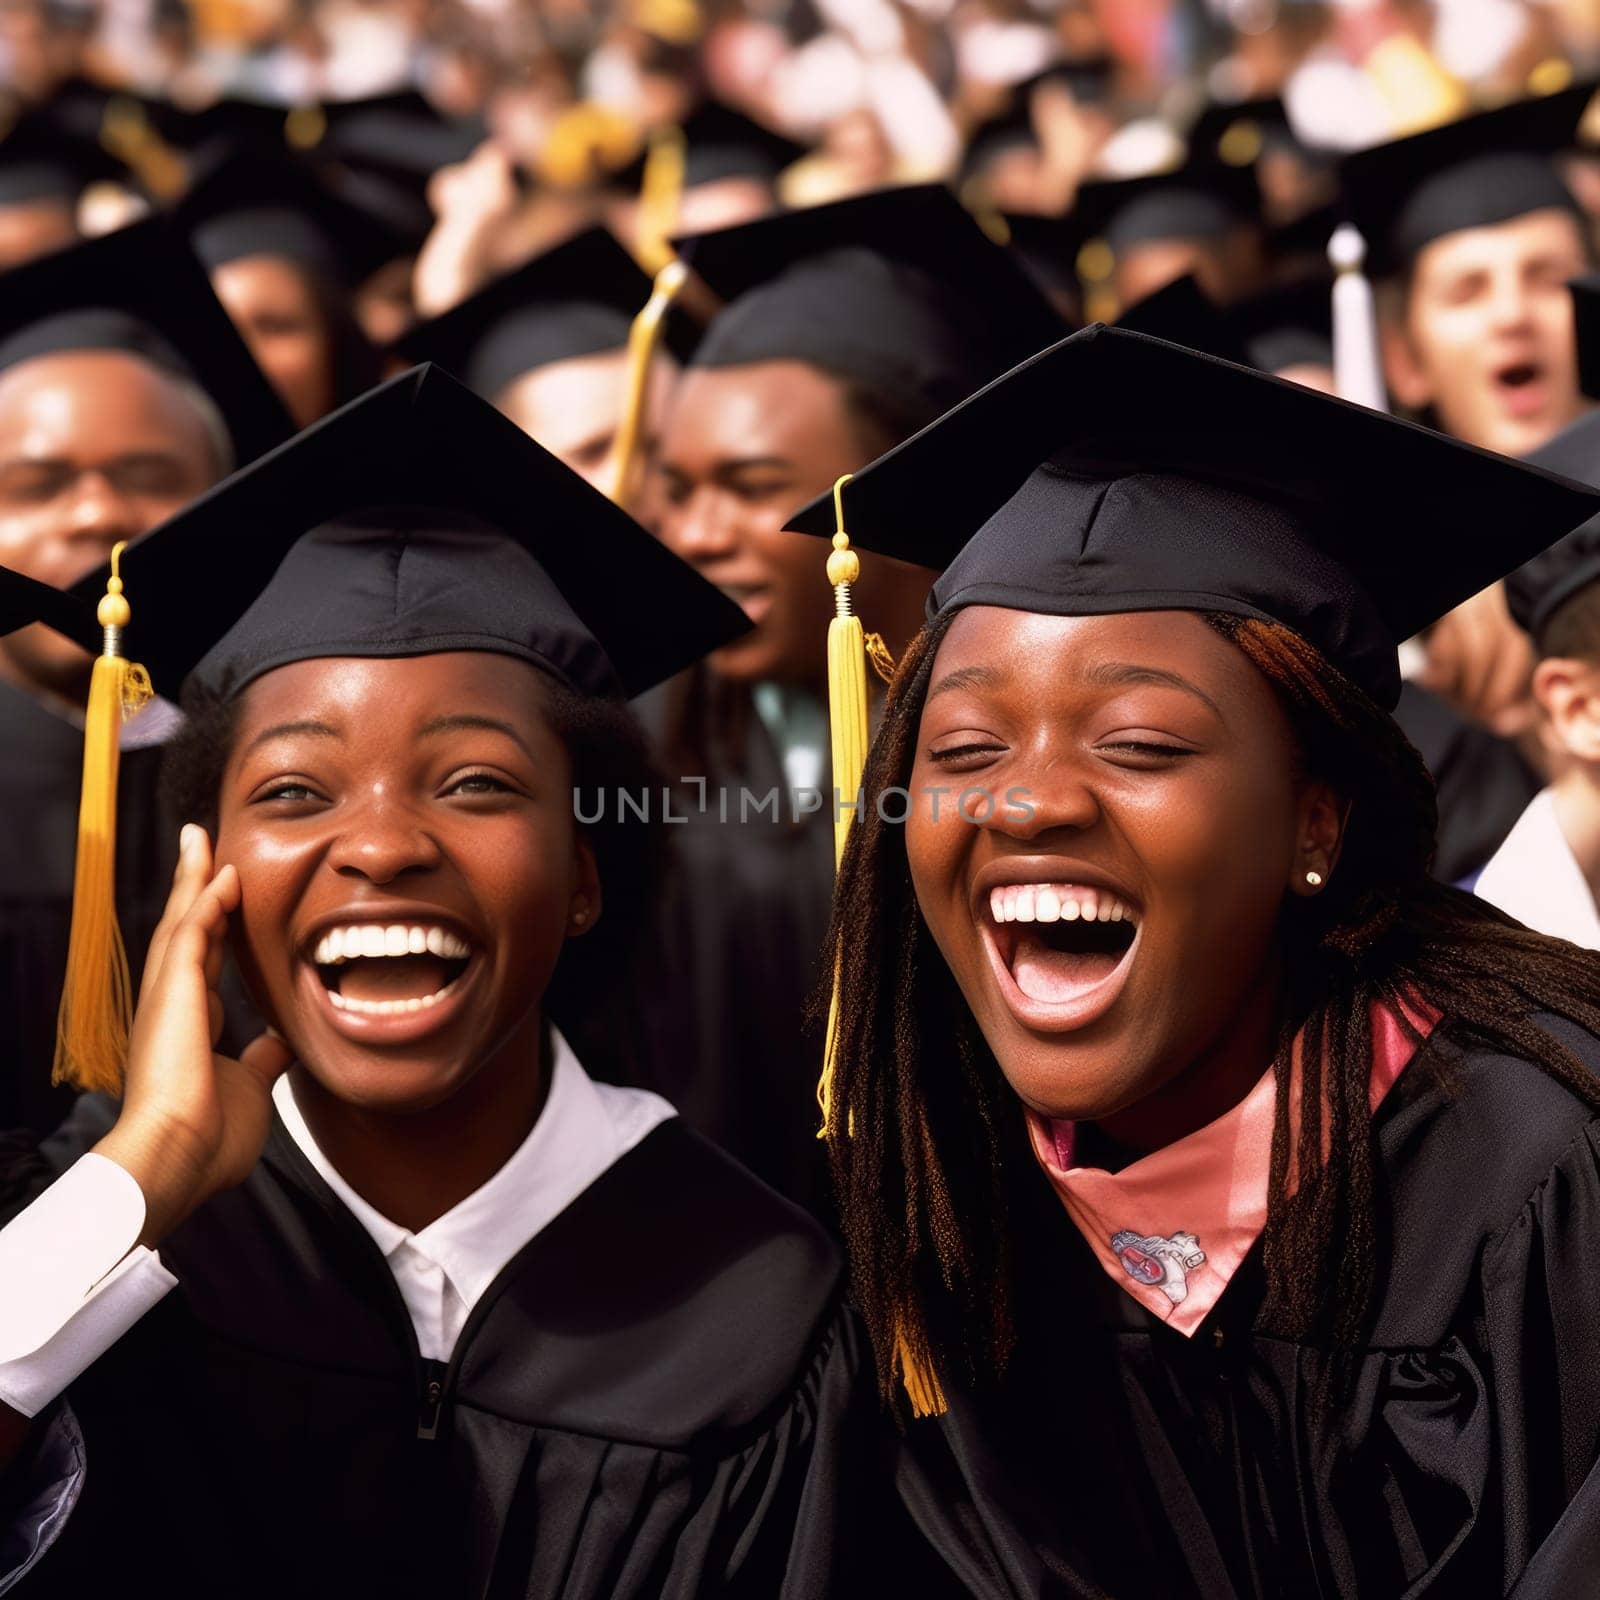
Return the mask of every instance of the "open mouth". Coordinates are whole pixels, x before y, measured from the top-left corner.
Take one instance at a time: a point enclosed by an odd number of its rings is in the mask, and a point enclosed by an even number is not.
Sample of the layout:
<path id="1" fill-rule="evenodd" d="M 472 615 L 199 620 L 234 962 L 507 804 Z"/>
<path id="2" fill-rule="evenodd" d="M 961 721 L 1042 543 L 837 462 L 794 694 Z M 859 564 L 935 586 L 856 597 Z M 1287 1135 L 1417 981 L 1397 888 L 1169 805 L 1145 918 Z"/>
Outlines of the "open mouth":
<path id="1" fill-rule="evenodd" d="M 473 948 L 459 932 L 439 924 L 416 923 L 408 924 L 353 924 L 330 929 L 319 937 L 309 957 L 335 1011 L 363 1017 L 398 1017 L 430 1011 L 452 998 L 473 959 Z"/>
<path id="2" fill-rule="evenodd" d="M 1522 360 L 1505 364 L 1495 369 L 1492 375 L 1495 388 L 1503 406 L 1510 415 L 1519 417 L 1531 415 L 1543 408 L 1547 393 L 1546 372 L 1543 364 L 1532 360 Z"/>
<path id="3" fill-rule="evenodd" d="M 998 886 L 989 891 L 988 916 L 983 922 L 985 940 L 1008 1002 L 1021 1019 L 1033 1027 L 1079 1027 L 1103 1014 L 1120 992 L 1138 942 L 1140 914 L 1132 904 L 1109 890 L 1072 883 L 1041 882 Z"/>

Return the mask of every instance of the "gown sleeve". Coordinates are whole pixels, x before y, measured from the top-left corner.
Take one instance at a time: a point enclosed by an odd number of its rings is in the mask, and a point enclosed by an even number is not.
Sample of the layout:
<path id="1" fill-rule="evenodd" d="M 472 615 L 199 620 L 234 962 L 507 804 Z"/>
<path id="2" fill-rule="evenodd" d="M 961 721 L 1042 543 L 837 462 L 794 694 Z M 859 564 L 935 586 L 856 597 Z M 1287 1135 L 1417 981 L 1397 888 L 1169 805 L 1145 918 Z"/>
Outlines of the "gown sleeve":
<path id="1" fill-rule="evenodd" d="M 1503 1591 L 1530 1600 L 1589 1592 L 1600 1560 L 1600 1260 L 1600 1121 L 1585 1123 L 1509 1227 L 1485 1249 L 1482 1280 L 1488 1381 L 1493 1389 L 1496 1438 L 1486 1514 L 1502 1531 Z"/>

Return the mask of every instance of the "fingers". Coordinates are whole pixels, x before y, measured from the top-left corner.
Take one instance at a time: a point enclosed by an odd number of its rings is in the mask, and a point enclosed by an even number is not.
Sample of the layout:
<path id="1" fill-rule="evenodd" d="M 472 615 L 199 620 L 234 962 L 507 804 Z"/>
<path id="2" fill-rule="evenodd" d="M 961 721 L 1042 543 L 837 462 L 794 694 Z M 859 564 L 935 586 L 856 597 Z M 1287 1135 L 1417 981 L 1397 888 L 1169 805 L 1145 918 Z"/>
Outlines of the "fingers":
<path id="1" fill-rule="evenodd" d="M 221 941 L 226 931 L 228 914 L 238 905 L 239 883 L 236 869 L 230 864 L 225 866 L 201 890 L 168 938 L 156 984 L 181 977 L 184 969 L 193 971 L 207 990 L 215 986 L 208 976 L 212 956 L 216 952 L 220 963 Z"/>
<path id="2" fill-rule="evenodd" d="M 252 1042 L 240 1055 L 240 1064 L 256 1076 L 263 1084 L 268 1086 L 287 1069 L 293 1060 L 293 1054 L 281 1036 L 269 1029 Z"/>
<path id="3" fill-rule="evenodd" d="M 152 936 L 146 957 L 140 994 L 141 1001 L 150 990 L 159 975 L 172 937 L 205 887 L 211 875 L 211 857 L 210 842 L 205 830 L 194 824 L 186 824 L 180 832 L 179 858 L 163 914 Z"/>

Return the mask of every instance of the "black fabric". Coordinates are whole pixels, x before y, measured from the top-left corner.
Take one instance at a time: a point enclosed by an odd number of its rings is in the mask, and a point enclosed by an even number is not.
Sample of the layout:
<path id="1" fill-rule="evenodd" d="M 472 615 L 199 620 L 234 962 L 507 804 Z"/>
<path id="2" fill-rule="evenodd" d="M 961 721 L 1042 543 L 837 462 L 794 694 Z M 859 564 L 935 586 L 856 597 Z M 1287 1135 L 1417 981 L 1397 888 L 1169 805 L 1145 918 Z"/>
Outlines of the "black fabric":
<path id="1" fill-rule="evenodd" d="M 1600 398 L 1600 273 L 1592 273 L 1574 280 L 1569 286 L 1573 299 L 1580 388 L 1589 399 Z"/>
<path id="2" fill-rule="evenodd" d="M 1233 305 L 1227 313 L 1230 326 L 1243 346 L 1249 365 L 1266 372 L 1278 372 L 1293 365 L 1333 366 L 1332 279 L 1322 274 L 1278 286 Z"/>
<path id="3" fill-rule="evenodd" d="M 466 160 L 489 134 L 481 118 L 449 116 L 437 110 L 415 89 L 403 89 L 384 94 L 345 101 L 324 102 L 320 107 L 326 130 L 315 148 L 317 157 L 363 178 L 381 179 L 420 198 L 438 169 Z"/>
<path id="4" fill-rule="evenodd" d="M 216 298 L 202 267 L 178 234 L 157 217 L 7 271 L 0 301 L 0 370 L 36 356 L 67 350 L 110 349 L 127 351 L 193 380 L 211 397 L 229 430 L 237 462 L 247 461 L 288 437 L 293 428 L 280 402 Z"/>
<path id="5" fill-rule="evenodd" d="M 68 950 L 82 769 L 83 729 L 52 713 L 19 689 L 0 683 L 0 815 L 6 822 L 0 833 L 0 1017 L 5 1018 L 6 1056 L 0 1075 L 0 1126 L 50 1133 L 70 1104 L 70 1093 L 50 1087 L 58 1013 Z M 164 905 L 175 861 L 179 819 L 169 814 L 158 793 L 159 747 L 125 749 L 120 758 L 116 860 L 116 900 L 120 922 L 135 977 Z"/>
<path id="6" fill-rule="evenodd" d="M 79 598 L 0 565 L 0 636 L 36 622 L 42 622 L 69 637 L 91 645 L 96 642 L 99 629 L 91 607 Z"/>
<path id="7" fill-rule="evenodd" d="M 1511 104 L 1346 156 L 1338 169 L 1343 211 L 1366 241 L 1368 272 L 1382 278 L 1405 272 L 1425 245 L 1458 230 L 1498 224 L 1537 210 L 1555 207 L 1582 216 L 1554 166 L 1553 156 L 1576 143 L 1579 125 L 1595 90 L 1589 85 Z"/>
<path id="8" fill-rule="evenodd" d="M 856 475 L 843 491 L 846 528 L 863 548 L 945 569 L 929 600 L 930 616 L 975 603 L 1066 615 L 1184 608 L 1269 618 L 1298 631 L 1379 703 L 1392 708 L 1399 691 L 1395 645 L 1544 548 L 1600 507 L 1593 491 L 1396 419 L 1124 329 L 1092 327 L 1043 352 Z M 817 498 L 788 523 L 792 530 L 831 537 L 834 525 L 830 496 Z"/>
<path id="9" fill-rule="evenodd" d="M 1205 295 L 1192 275 L 1186 275 L 1162 287 L 1125 310 L 1115 325 L 1241 364 L 1247 364 L 1245 349 L 1227 315 Z"/>
<path id="10" fill-rule="evenodd" d="M 393 347 L 406 362 L 435 361 L 485 398 L 494 399 L 519 377 L 548 364 L 626 348 L 632 320 L 650 298 L 652 282 L 608 231 L 597 226 L 486 285 L 438 317 L 415 325 Z M 693 347 L 694 337 L 685 318 L 669 316 L 665 343 L 682 359 Z"/>
<path id="11" fill-rule="evenodd" d="M 1440 697 L 1411 682 L 1403 682 L 1394 715 L 1397 723 L 1421 756 L 1436 788 L 1438 819 L 1433 875 L 1443 882 L 1459 884 L 1471 879 L 1485 866 L 1544 784 L 1512 744 L 1465 716 Z"/>
<path id="12" fill-rule="evenodd" d="M 644 1024 L 645 1048 L 609 1074 L 666 1096 L 689 1123 L 790 1199 L 821 1217 L 830 1211 L 826 1148 L 815 1136 L 820 1119 L 815 1096 L 824 1040 L 804 1022 L 807 1003 L 819 977 L 834 887 L 832 802 L 803 813 L 790 795 L 780 753 L 741 685 L 717 683 L 698 670 L 646 698 L 639 708 L 670 775 L 705 779 L 673 788 L 673 869 L 653 937 L 645 943 L 632 1000 Z M 700 706 L 689 720 L 712 735 L 700 749 L 662 748 L 687 694 Z M 587 1065 L 598 1071 L 599 1047 L 567 1029 Z"/>
<path id="13" fill-rule="evenodd" d="M 214 488 L 126 552 L 121 567 L 134 613 L 127 649 L 147 666 L 159 691 L 173 698 L 189 674 L 214 694 L 228 698 L 273 666 L 329 655 L 388 657 L 467 649 L 509 654 L 541 665 L 583 693 L 639 693 L 749 628 L 741 610 L 489 405 L 436 368 L 424 366 L 391 380 Z M 78 585 L 83 596 L 102 591 L 103 571 Z"/>
<path id="14" fill-rule="evenodd" d="M 518 1252 L 476 1305 L 447 1367 L 423 1361 L 388 1264 L 275 1121 L 263 1158 L 241 1188 L 216 1197 L 161 1245 L 180 1287 L 68 1391 L 88 1465 L 79 1505 L 27 1584 L 30 1597 L 139 1590 L 178 1596 L 430 1596 L 804 1600 L 873 1590 L 905 1547 L 877 1460 L 872 1403 L 854 1323 L 840 1307 L 838 1258 L 818 1228 L 674 1119 L 651 1133 Z"/>
<path id="15" fill-rule="evenodd" d="M 683 189 L 734 178 L 746 178 L 773 185 L 784 170 L 804 156 L 807 148 L 768 128 L 723 102 L 706 100 L 689 113 L 681 125 L 684 160 Z M 613 175 L 613 182 L 636 189 L 642 182 L 648 156 L 646 152 Z"/>
<path id="16" fill-rule="evenodd" d="M 951 1387 L 949 1416 L 911 1425 L 899 1465 L 902 1491 L 923 1531 L 979 1598 L 1100 1595 L 1248 1600 L 1502 1597 L 1528 1572 L 1527 1594 L 1581 1594 L 1592 1586 L 1594 1471 L 1600 1444 L 1600 1363 L 1593 1338 L 1600 1289 L 1591 1243 L 1600 1224 L 1600 1127 L 1589 1109 L 1526 1062 L 1466 1051 L 1442 1078 L 1422 1057 L 1406 1072 L 1377 1115 L 1379 1250 L 1373 1327 L 1343 1377 L 1325 1350 L 1256 1333 L 1262 1281 L 1258 1248 L 1246 1261 L 1209 1319 L 1186 1341 L 1109 1280 L 1039 1173 L 1029 1173 L 1018 1203 L 1019 1347 L 1002 1384 Z M 1600 1065 L 1600 1042 L 1550 1023 L 1592 1068 Z"/>
<path id="17" fill-rule="evenodd" d="M 1194 161 L 1172 172 L 1130 179 L 1091 180 L 1080 187 L 1074 208 L 1076 226 L 1082 238 L 1103 238 L 1114 254 L 1146 242 L 1176 239 L 1219 240 L 1257 218 L 1261 198 L 1252 166 L 1233 167 L 1213 160 Z"/>
<path id="18" fill-rule="evenodd" d="M 54 200 L 72 207 L 89 184 L 105 180 L 130 184 L 129 171 L 100 145 L 97 138 L 81 133 L 52 106 L 23 112 L 0 139 L 0 206 L 16 206 Z"/>
<path id="19" fill-rule="evenodd" d="M 1188 130 L 1188 150 L 1191 159 L 1217 162 L 1234 166 L 1251 166 L 1270 148 L 1304 149 L 1293 130 L 1284 101 L 1279 96 L 1265 96 L 1235 101 L 1211 101 L 1203 107 Z"/>
<path id="20" fill-rule="evenodd" d="M 680 255 L 728 305 L 712 322 L 693 358 L 696 366 L 723 367 L 786 359 L 803 361 L 917 406 L 930 416 L 970 394 L 997 373 L 1059 337 L 1064 325 L 1006 250 L 992 242 L 946 190 L 936 185 L 884 191 L 674 241 Z"/>
<path id="21" fill-rule="evenodd" d="M 1579 592 L 1600 579 L 1600 518 L 1578 527 L 1509 576 L 1506 582 L 1507 599 L 1514 620 L 1537 641 L 1554 613 Z M 1545 445 L 1528 457 L 1531 462 L 1585 483 L 1600 484 L 1600 412 L 1591 412 L 1570 424 Z"/>

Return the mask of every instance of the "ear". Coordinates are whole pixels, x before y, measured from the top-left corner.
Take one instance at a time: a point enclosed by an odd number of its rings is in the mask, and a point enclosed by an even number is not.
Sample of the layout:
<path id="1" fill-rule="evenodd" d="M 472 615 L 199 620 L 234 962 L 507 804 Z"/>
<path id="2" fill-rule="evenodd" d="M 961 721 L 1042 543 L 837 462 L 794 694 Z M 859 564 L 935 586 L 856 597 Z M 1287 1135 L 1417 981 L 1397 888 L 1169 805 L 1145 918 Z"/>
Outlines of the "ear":
<path id="1" fill-rule="evenodd" d="M 1404 326 L 1390 318 L 1380 318 L 1379 334 L 1381 358 L 1387 387 L 1392 397 L 1407 410 L 1419 411 L 1431 404 L 1434 398 L 1433 384 L 1423 367 L 1411 336 Z"/>
<path id="2" fill-rule="evenodd" d="M 575 839 L 574 878 L 568 906 L 567 938 L 580 937 L 590 932 L 599 920 L 603 906 L 599 874 L 593 850 L 587 838 L 580 832 Z"/>
<path id="3" fill-rule="evenodd" d="M 1600 673 L 1586 662 L 1574 659 L 1548 658 L 1537 662 L 1533 677 L 1533 689 L 1551 737 L 1559 751 L 1583 762 L 1600 762 Z"/>
<path id="4" fill-rule="evenodd" d="M 1349 814 L 1349 803 L 1324 782 L 1308 783 L 1301 795 L 1297 817 L 1297 844 L 1288 887 L 1290 892 L 1305 898 L 1313 897 L 1325 888 L 1338 862 Z"/>

